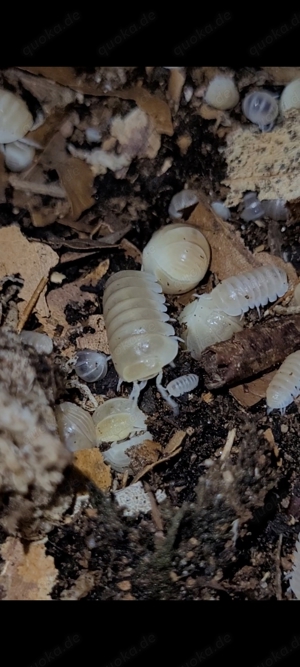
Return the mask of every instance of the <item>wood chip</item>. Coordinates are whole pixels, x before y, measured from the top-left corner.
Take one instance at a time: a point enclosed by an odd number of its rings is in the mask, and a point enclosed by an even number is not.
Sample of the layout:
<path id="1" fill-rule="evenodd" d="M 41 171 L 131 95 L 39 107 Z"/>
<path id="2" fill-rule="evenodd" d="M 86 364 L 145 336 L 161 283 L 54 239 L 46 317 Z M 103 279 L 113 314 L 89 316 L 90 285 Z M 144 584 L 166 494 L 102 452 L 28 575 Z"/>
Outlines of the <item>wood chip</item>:
<path id="1" fill-rule="evenodd" d="M 119 582 L 118 581 L 117 587 L 122 591 L 127 591 L 131 590 L 131 585 L 130 581 L 126 580 L 123 581 Z"/>
<path id="2" fill-rule="evenodd" d="M 286 202 L 296 199 L 300 196 L 300 174 L 299 151 L 298 147 L 300 139 L 300 112 L 296 109 L 291 109 L 286 114 L 281 122 L 270 133 L 256 132 L 251 129 L 240 127 L 228 135 L 227 145 L 225 156 L 228 166 L 226 179 L 222 182 L 231 189 L 225 201 L 225 206 L 235 206 L 241 201 L 245 191 L 259 191 L 259 200 L 283 198 Z"/>
<path id="3" fill-rule="evenodd" d="M 180 430 L 176 432 L 175 432 L 172 437 L 171 437 L 164 450 L 164 454 L 168 454 L 167 455 L 172 453 L 179 448 L 182 442 L 186 435 L 186 431 Z"/>
<path id="4" fill-rule="evenodd" d="M 93 589 L 95 581 L 95 577 L 93 572 L 82 572 L 77 579 L 73 585 L 69 589 L 62 591 L 60 596 L 60 600 L 78 600 L 83 598 Z"/>
<path id="5" fill-rule="evenodd" d="M 260 378 L 258 378 L 245 384 L 238 385 L 234 387 L 229 390 L 231 395 L 237 400 L 239 404 L 246 408 L 251 407 L 256 404 L 262 399 L 266 397 L 266 391 L 269 384 L 271 380 L 277 371 L 273 371 L 265 374 Z"/>
<path id="6" fill-rule="evenodd" d="M 262 69 L 266 71 L 272 78 L 274 84 L 279 85 L 284 85 L 300 77 L 300 67 L 280 67 L 272 66 L 270 67 L 263 67 Z"/>
<path id="7" fill-rule="evenodd" d="M 232 428 L 228 433 L 227 439 L 221 454 L 220 459 L 222 461 L 224 461 L 229 455 L 231 451 L 232 446 L 234 442 L 236 434 L 236 428 Z"/>
<path id="8" fill-rule="evenodd" d="M 115 96 L 124 99 L 130 99 L 135 101 L 138 106 L 152 118 L 156 131 L 161 134 L 165 134 L 169 136 L 173 136 L 173 128 L 170 109 L 167 103 L 162 99 L 156 95 L 152 95 L 144 88 L 137 86 L 127 90 L 117 90 L 106 94 L 109 96 Z"/>
<path id="9" fill-rule="evenodd" d="M 2 558 L 6 561 L 0 576 L 0 581 L 5 593 L 4 600 L 51 600 L 50 594 L 56 581 L 57 575 L 57 571 L 54 565 L 54 560 L 52 556 L 46 554 L 46 550 L 45 545 L 37 542 L 27 544 L 25 549 L 23 544 L 19 539 L 9 536 L 1 548 L 1 552 Z"/>
<path id="10" fill-rule="evenodd" d="M 48 276 L 50 271 L 58 262 L 58 255 L 48 246 L 41 243 L 28 241 L 16 224 L 0 229 L 0 279 L 6 275 L 15 274 L 19 273 L 22 276 L 24 283 L 19 295 L 23 301 L 17 305 L 20 316 L 26 308 L 27 303 L 34 293 L 42 279 Z M 46 318 L 50 314 L 45 299 L 45 288 L 37 301 L 35 309 L 38 314 Z"/>
<path id="11" fill-rule="evenodd" d="M 89 449 L 81 450 L 74 453 L 74 457 L 73 464 L 76 470 L 78 471 L 93 482 L 97 488 L 103 491 L 108 490 L 111 486 L 112 481 L 110 467 L 104 463 L 102 454 L 97 447 Z"/>

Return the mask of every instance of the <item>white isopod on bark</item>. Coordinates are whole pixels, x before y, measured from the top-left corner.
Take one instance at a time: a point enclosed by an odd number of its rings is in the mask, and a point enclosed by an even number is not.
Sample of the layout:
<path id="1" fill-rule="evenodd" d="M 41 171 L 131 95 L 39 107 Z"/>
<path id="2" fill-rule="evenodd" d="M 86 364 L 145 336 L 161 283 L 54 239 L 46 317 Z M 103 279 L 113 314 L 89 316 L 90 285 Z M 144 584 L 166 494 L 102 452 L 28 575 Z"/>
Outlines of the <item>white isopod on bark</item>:
<path id="1" fill-rule="evenodd" d="M 22 139 L 32 127 L 33 123 L 33 118 L 27 107 L 26 103 L 17 95 L 7 90 L 0 89 L 0 143 L 4 144 L 16 141 Z"/>
<path id="2" fill-rule="evenodd" d="M 217 75 L 210 81 L 204 98 L 206 103 L 217 109 L 224 110 L 231 109 L 237 105 L 239 101 L 239 93 L 233 80 L 231 77 L 224 75 Z"/>
<path id="3" fill-rule="evenodd" d="M 91 350 L 79 350 L 76 354 L 76 359 L 75 370 L 79 378 L 91 383 L 103 378 L 106 376 L 109 357 L 103 353 Z"/>
<path id="4" fill-rule="evenodd" d="M 282 364 L 268 386 L 266 393 L 267 407 L 269 412 L 275 409 L 279 409 L 283 413 L 288 405 L 300 394 L 300 351 L 298 351 L 289 355 Z"/>
<path id="5" fill-rule="evenodd" d="M 210 247 L 205 237 L 197 227 L 182 223 L 172 223 L 156 231 L 143 251 L 143 271 L 153 274 L 162 287 L 164 294 L 182 294 L 194 288 L 204 277 L 208 269 L 210 260 Z"/>
<path id="6" fill-rule="evenodd" d="M 268 91 L 260 90 L 247 94 L 243 101 L 242 108 L 244 114 L 252 123 L 257 124 L 261 131 L 269 131 L 273 128 L 275 120 L 278 114 L 279 110 L 278 104 L 274 96 L 270 93 Z"/>
<path id="7" fill-rule="evenodd" d="M 192 391 L 198 386 L 199 382 L 199 376 L 195 374 L 186 374 L 188 375 L 183 375 L 176 378 L 169 382 L 166 389 L 171 396 L 178 397 L 185 393 L 188 393 Z"/>
<path id="8" fill-rule="evenodd" d="M 179 317 L 179 321 L 182 326 L 181 334 L 186 344 L 187 349 L 194 359 L 199 359 L 203 351 L 208 347 L 216 343 L 230 339 L 234 333 L 238 333 L 242 330 L 243 326 L 240 316 L 233 317 L 214 307 L 214 303 L 209 294 L 204 294 L 186 306 L 182 311 Z"/>
<path id="9" fill-rule="evenodd" d="M 225 279 L 213 289 L 209 296 L 213 301 L 213 306 L 223 311 L 228 315 L 233 316 L 241 315 L 247 312 L 251 308 L 258 308 L 265 305 L 270 301 L 272 302 L 284 295 L 288 288 L 288 280 L 286 272 L 283 269 L 276 266 L 269 266 L 259 268 Z"/>
<path id="10" fill-rule="evenodd" d="M 112 360 L 116 370 L 121 380 L 127 382 L 145 381 L 158 375 L 164 366 L 171 363 L 178 353 L 178 341 L 173 326 L 167 322 L 165 299 L 160 286 L 153 275 L 140 271 L 125 270 L 114 274 L 106 283 L 103 298 L 103 313 Z"/>

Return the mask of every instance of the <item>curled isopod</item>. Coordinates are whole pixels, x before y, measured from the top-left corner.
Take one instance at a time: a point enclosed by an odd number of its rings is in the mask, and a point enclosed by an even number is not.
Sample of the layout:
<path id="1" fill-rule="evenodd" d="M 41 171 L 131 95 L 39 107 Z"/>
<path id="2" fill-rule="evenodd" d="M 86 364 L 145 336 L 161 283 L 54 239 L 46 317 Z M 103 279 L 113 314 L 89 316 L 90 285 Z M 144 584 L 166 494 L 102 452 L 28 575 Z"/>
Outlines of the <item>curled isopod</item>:
<path id="1" fill-rule="evenodd" d="M 147 380 L 158 375 L 164 366 L 172 362 L 178 351 L 178 343 L 174 329 L 167 321 L 165 299 L 160 286 L 153 275 L 140 271 L 120 271 L 112 276 L 106 283 L 103 298 L 103 313 L 112 360 L 121 381 L 132 382 Z"/>
<path id="2" fill-rule="evenodd" d="M 258 200 L 256 193 L 250 192 L 245 194 L 243 200 L 244 204 L 244 208 L 241 217 L 245 222 L 249 222 L 263 217 L 265 212 L 261 201 Z"/>
<path id="3" fill-rule="evenodd" d="M 125 452 L 132 447 L 135 447 L 142 444 L 146 440 L 152 440 L 153 438 L 150 432 L 146 431 L 143 434 L 133 437 L 123 442 L 115 443 L 107 450 L 103 454 L 104 461 L 108 464 L 115 470 L 118 472 L 122 472 L 130 468 L 131 460 L 129 456 Z"/>
<path id="4" fill-rule="evenodd" d="M 0 89 L 0 143 L 6 144 L 7 143 L 16 141 L 23 138 L 31 128 L 33 124 L 33 118 L 24 101 L 18 96 L 8 90 Z"/>
<path id="5" fill-rule="evenodd" d="M 105 377 L 107 373 L 108 359 L 106 354 L 91 350 L 81 350 L 76 352 L 76 359 L 75 370 L 79 378 L 80 378 L 87 382 L 94 382 Z"/>
<path id="6" fill-rule="evenodd" d="M 281 113 L 284 114 L 288 110 L 293 108 L 298 109 L 300 108 L 300 77 L 290 82 L 284 89 L 281 95 L 279 103 Z"/>
<path id="7" fill-rule="evenodd" d="M 210 81 L 204 98 L 206 103 L 217 109 L 224 110 L 231 109 L 237 105 L 239 101 L 239 93 L 233 80 L 231 77 L 224 75 L 217 75 Z"/>
<path id="8" fill-rule="evenodd" d="M 186 374 L 188 375 L 183 375 L 174 379 L 168 383 L 166 389 L 171 396 L 178 397 L 185 393 L 191 392 L 198 386 L 199 382 L 199 376 L 195 374 Z"/>
<path id="9" fill-rule="evenodd" d="M 97 443 L 96 440 L 96 433 L 94 423 L 90 414 L 74 403 L 68 402 L 64 402 L 56 407 L 55 412 L 59 433 L 61 438 L 65 443 L 68 449 L 73 452 L 79 450 L 95 447 Z"/>
<path id="10" fill-rule="evenodd" d="M 171 217 L 177 219 L 182 218 L 182 214 L 184 210 L 198 203 L 199 199 L 197 195 L 193 190 L 189 189 L 185 189 L 175 194 L 172 198 L 169 207 L 168 212 Z"/>
<path id="11" fill-rule="evenodd" d="M 33 331 L 22 330 L 20 334 L 20 338 L 24 344 L 32 346 L 39 354 L 45 354 L 47 355 L 52 353 L 53 349 L 53 344 L 52 340 L 48 335 Z"/>
<path id="12" fill-rule="evenodd" d="M 300 393 L 300 351 L 298 351 L 289 355 L 282 364 L 268 386 L 266 393 L 267 407 L 269 412 L 275 409 L 280 409 L 283 414 L 286 408 Z"/>
<path id="13" fill-rule="evenodd" d="M 194 288 L 203 278 L 208 270 L 210 259 L 210 247 L 205 237 L 198 228 L 182 223 L 172 223 L 155 232 L 143 251 L 143 269 L 147 272 L 152 273 L 160 284 L 165 294 L 182 294 Z"/>
<path id="14" fill-rule="evenodd" d="M 216 343 L 230 339 L 236 333 L 240 332 L 243 327 L 240 317 L 232 317 L 215 307 L 212 300 L 209 295 L 202 295 L 183 309 L 179 317 L 179 321 L 182 326 L 181 333 L 187 348 L 193 359 L 199 359 L 203 351 L 208 347 Z"/>
<path id="15" fill-rule="evenodd" d="M 244 114 L 252 123 L 257 124 L 262 131 L 269 131 L 273 128 L 275 120 L 279 112 L 278 104 L 274 96 L 270 93 L 261 89 L 260 91 L 255 91 L 246 95 L 243 101 L 242 108 Z"/>
<path id="16" fill-rule="evenodd" d="M 2 144 L 1 151 L 4 154 L 6 167 L 11 171 L 15 172 L 19 172 L 24 170 L 32 164 L 35 153 L 35 149 L 31 146 L 26 144 L 18 141 L 6 144 Z"/>
<path id="17" fill-rule="evenodd" d="M 272 302 L 284 295 L 288 288 L 288 281 L 286 272 L 283 269 L 276 266 L 269 266 L 259 268 L 225 279 L 213 289 L 209 296 L 212 300 L 212 305 L 231 316 L 241 315 L 246 312 L 251 308 L 258 308 L 265 305 L 270 301 Z"/>
<path id="18" fill-rule="evenodd" d="M 281 199 L 277 199 L 275 200 L 263 200 L 260 202 L 263 208 L 264 216 L 270 217 L 272 219 L 276 221 L 286 221 L 288 216 L 288 212 L 285 200 Z"/>
<path id="19" fill-rule="evenodd" d="M 146 418 L 145 414 L 138 408 L 135 401 L 129 398 L 114 398 L 108 400 L 97 408 L 93 415 L 93 421 L 96 427 L 96 433 L 98 445 L 102 442 L 116 442 L 125 439 L 132 433 L 145 430 L 146 428 L 145 424 Z"/>
<path id="20" fill-rule="evenodd" d="M 228 220 L 230 217 L 230 210 L 221 202 L 212 202 L 211 206 L 215 213 L 224 220 Z"/>

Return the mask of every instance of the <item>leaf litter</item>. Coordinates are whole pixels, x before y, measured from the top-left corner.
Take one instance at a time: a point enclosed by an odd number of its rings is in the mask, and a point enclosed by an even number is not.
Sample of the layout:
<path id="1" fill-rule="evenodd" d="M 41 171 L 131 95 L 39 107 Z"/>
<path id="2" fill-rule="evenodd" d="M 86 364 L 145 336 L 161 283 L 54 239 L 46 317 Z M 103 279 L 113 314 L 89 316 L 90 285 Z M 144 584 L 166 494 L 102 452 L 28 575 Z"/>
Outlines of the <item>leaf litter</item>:
<path id="1" fill-rule="evenodd" d="M 283 256 L 282 239 L 276 246 L 276 256 L 266 229 L 252 224 L 247 229 L 240 223 L 240 204 L 244 191 L 258 188 L 261 199 L 281 196 L 293 204 L 297 199 L 297 164 L 291 161 L 291 132 L 297 132 L 298 112 L 291 112 L 268 136 L 251 131 L 238 110 L 234 117 L 202 104 L 206 82 L 226 68 L 190 68 L 171 72 L 158 68 L 146 68 L 144 79 L 137 68 L 96 68 L 92 74 L 73 68 L 29 68 L 3 69 L 3 78 L 21 94 L 24 87 L 37 101 L 36 127 L 27 136 L 39 144 L 33 166 L 17 175 L 9 173 L 0 155 L 0 282 L 1 324 L 9 314 L 7 305 L 15 302 L 19 320 L 9 313 L 15 328 L 24 326 L 46 332 L 54 339 L 56 361 L 63 371 L 78 349 L 94 349 L 110 353 L 100 305 L 104 282 L 115 270 L 140 267 L 143 247 L 157 228 L 169 220 L 167 212 L 171 197 L 185 185 L 196 190 L 200 202 L 186 219 L 203 231 L 212 249 L 210 272 L 199 289 L 209 291 L 218 281 L 242 271 L 276 263 L 286 269 L 292 289 L 298 281 L 296 266 Z M 4 599 L 89 599 L 124 598 L 131 589 L 135 598 L 163 597 L 189 599 L 220 599 L 224 591 L 233 599 L 267 599 L 273 596 L 292 597 L 283 580 L 278 589 L 278 566 L 274 559 L 274 540 L 279 539 L 276 521 L 269 520 L 267 532 L 259 518 L 268 491 L 277 492 L 281 480 L 297 467 L 299 456 L 296 404 L 282 417 L 267 417 L 263 400 L 270 377 L 268 373 L 222 392 L 206 392 L 203 377 L 196 392 L 180 398 L 180 417 L 175 420 L 150 383 L 140 401 L 153 439 L 131 450 L 133 475 L 113 474 L 98 448 L 76 452 L 68 481 L 79 503 L 80 489 L 86 500 L 75 513 L 58 519 L 47 545 L 48 557 L 43 543 L 32 542 L 26 556 L 17 537 L 7 537 L 2 546 Z M 128 491 L 143 479 L 152 510 L 133 527 L 109 498 L 109 492 Z M 242 69 L 236 75 L 241 93 L 250 85 L 281 85 L 295 77 L 294 68 L 263 68 L 257 72 Z M 108 376 L 87 390 L 97 403 L 116 395 L 117 376 L 110 361 Z M 174 368 L 165 369 L 165 382 L 183 373 L 199 371 L 197 364 L 181 349 Z M 284 526 L 283 558 L 291 559 L 295 535 L 285 498 L 286 514 L 279 513 Z M 64 397 L 80 404 L 84 399 L 71 367 L 64 377 Z M 217 199 L 225 199 L 232 209 L 230 224 L 218 217 L 210 206 Z M 69 557 L 73 548 L 69 539 L 74 530 L 77 536 L 72 566 L 64 573 L 62 554 L 67 546 Z M 174 318 L 192 294 L 168 301 Z M 109 580 L 103 558 L 103 548 L 109 551 L 116 577 Z M 253 560 L 246 573 L 243 564 L 249 538 L 251 534 Z M 127 554 L 130 581 L 124 578 L 120 550 Z M 135 553 L 146 553 L 151 542 L 147 572 Z M 87 141 L 86 129 L 99 128 L 97 143 Z M 266 566 L 273 572 L 266 587 L 259 586 Z M 222 487 L 224 504 L 219 512 L 213 499 Z M 180 563 L 191 550 L 192 541 L 194 555 L 188 560 L 187 575 Z M 158 512 L 154 495 L 160 491 L 166 498 Z M 158 579 L 156 563 L 164 553 L 165 565 Z M 269 452 L 283 452 L 274 469 Z M 286 245 L 295 243 L 295 229 L 289 228 Z M 64 276 L 62 282 L 51 281 L 53 271 Z M 266 318 L 277 318 L 278 312 L 271 306 Z M 258 318 L 255 313 L 246 326 L 253 328 Z M 12 281 L 13 276 L 21 276 L 17 290 Z M 284 158 L 284 170 L 275 167 Z M 255 558 L 260 559 L 261 567 L 254 568 Z M 252 501 L 245 499 L 252 486 Z M 120 395 L 129 395 L 126 384 Z M 237 166 L 237 155 L 244 161 Z M 122 545 L 118 537 L 122 528 Z"/>

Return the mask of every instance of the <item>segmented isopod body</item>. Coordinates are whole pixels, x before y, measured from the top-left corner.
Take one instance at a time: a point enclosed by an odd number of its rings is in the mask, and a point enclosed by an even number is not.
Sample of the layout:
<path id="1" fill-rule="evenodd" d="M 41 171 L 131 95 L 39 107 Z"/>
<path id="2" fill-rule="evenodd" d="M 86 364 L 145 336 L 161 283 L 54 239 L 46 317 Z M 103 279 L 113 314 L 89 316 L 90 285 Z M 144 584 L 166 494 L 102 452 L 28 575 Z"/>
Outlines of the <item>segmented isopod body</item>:
<path id="1" fill-rule="evenodd" d="M 186 344 L 187 349 L 194 359 L 199 359 L 203 351 L 212 344 L 227 340 L 232 337 L 234 333 L 241 331 L 243 327 L 240 317 L 231 317 L 224 312 L 214 307 L 214 303 L 210 296 L 205 294 L 189 304 L 183 309 L 179 317 L 179 321 L 182 326 L 181 334 Z"/>
<path id="2" fill-rule="evenodd" d="M 23 138 L 33 125 L 33 119 L 24 101 L 18 96 L 8 90 L 0 89 L 0 143 L 9 143 Z"/>
<path id="3" fill-rule="evenodd" d="M 281 96 L 279 104 L 281 113 L 286 113 L 284 112 L 292 108 L 300 108 L 300 80 L 299 78 L 290 82 L 284 89 Z"/>
<path id="4" fill-rule="evenodd" d="M 145 424 L 146 418 L 145 414 L 138 408 L 135 401 L 129 398 L 114 398 L 108 400 L 97 408 L 93 415 L 93 421 L 96 426 L 96 432 L 98 444 L 102 442 L 117 442 L 126 438 L 133 433 L 145 430 L 146 428 Z"/>
<path id="5" fill-rule="evenodd" d="M 276 266 L 269 266 L 255 269 L 253 271 L 242 273 L 224 280 L 212 290 L 209 296 L 213 301 L 213 305 L 231 316 L 241 315 L 251 308 L 267 305 L 268 301 L 274 302 L 278 297 L 283 296 L 288 288 L 288 281 L 286 273 L 283 269 Z"/>
<path id="6" fill-rule="evenodd" d="M 143 270 L 153 274 L 162 287 L 165 294 L 182 294 L 194 288 L 203 278 L 208 270 L 210 259 L 210 247 L 206 239 L 198 228 L 182 223 L 172 223 L 155 232 L 143 251 Z"/>
<path id="7" fill-rule="evenodd" d="M 55 411 L 58 428 L 61 438 L 65 443 L 67 447 L 70 451 L 76 451 L 96 446 L 96 430 L 91 415 L 76 404 L 69 402 L 64 402 L 56 407 Z"/>
<path id="8" fill-rule="evenodd" d="M 108 357 L 103 353 L 91 350 L 81 350 L 76 353 L 77 360 L 76 361 L 75 370 L 78 376 L 82 379 L 87 382 L 94 382 L 100 379 L 104 378 L 107 373 Z"/>
<path id="9" fill-rule="evenodd" d="M 278 104 L 274 96 L 266 91 L 262 90 L 260 91 L 256 91 L 249 94 L 243 99 L 242 109 L 244 114 L 252 123 L 257 124 L 262 131 L 270 131 L 274 125 L 274 121 L 278 114 L 279 109 Z"/>
<path id="10" fill-rule="evenodd" d="M 288 216 L 288 212 L 285 200 L 281 199 L 274 200 L 261 200 L 261 204 L 263 208 L 264 216 L 267 216 L 276 221 L 286 221 Z"/>
<path id="11" fill-rule="evenodd" d="M 267 389 L 266 394 L 268 412 L 275 409 L 280 409 L 282 413 L 288 405 L 300 394 L 300 351 L 290 354 L 285 360 L 271 381 Z"/>
<path id="12" fill-rule="evenodd" d="M 179 192 L 174 195 L 171 200 L 168 211 L 170 217 L 177 219 L 182 218 L 182 214 L 185 209 L 190 207 L 198 203 L 199 199 L 196 193 L 193 190 L 187 189 Z"/>
<path id="13" fill-rule="evenodd" d="M 245 222 L 249 222 L 260 218 L 264 216 L 264 209 L 261 202 L 258 199 L 255 192 L 250 192 L 245 195 L 243 199 L 244 203 L 244 209 L 241 215 L 241 217 Z"/>
<path id="14" fill-rule="evenodd" d="M 178 397 L 185 393 L 188 393 L 192 391 L 198 386 L 199 382 L 199 376 L 195 374 L 187 374 L 174 379 L 168 383 L 166 388 L 169 394 L 172 396 Z"/>
<path id="15" fill-rule="evenodd" d="M 178 343 L 173 326 L 167 322 L 165 299 L 160 286 L 153 275 L 139 271 L 125 270 L 114 274 L 106 283 L 103 299 L 103 313 L 112 360 L 120 379 L 127 382 L 133 382 L 147 380 L 158 375 L 164 366 L 172 362 L 178 351 Z"/>

